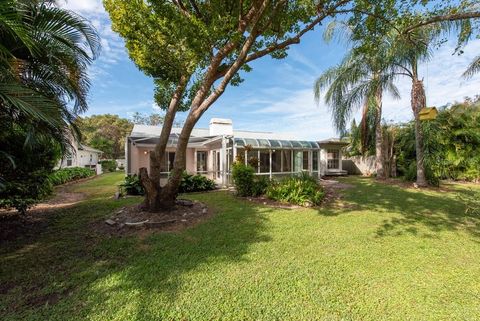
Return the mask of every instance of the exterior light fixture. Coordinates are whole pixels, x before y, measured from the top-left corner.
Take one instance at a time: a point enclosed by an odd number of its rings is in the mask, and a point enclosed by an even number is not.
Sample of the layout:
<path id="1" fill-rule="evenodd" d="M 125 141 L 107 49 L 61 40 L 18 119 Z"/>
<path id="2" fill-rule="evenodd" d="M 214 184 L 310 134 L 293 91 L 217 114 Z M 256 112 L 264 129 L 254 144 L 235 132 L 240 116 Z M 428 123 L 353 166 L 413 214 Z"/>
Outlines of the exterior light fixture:
<path id="1" fill-rule="evenodd" d="M 148 152 L 146 151 L 144 151 L 144 153 L 146 156 Z"/>

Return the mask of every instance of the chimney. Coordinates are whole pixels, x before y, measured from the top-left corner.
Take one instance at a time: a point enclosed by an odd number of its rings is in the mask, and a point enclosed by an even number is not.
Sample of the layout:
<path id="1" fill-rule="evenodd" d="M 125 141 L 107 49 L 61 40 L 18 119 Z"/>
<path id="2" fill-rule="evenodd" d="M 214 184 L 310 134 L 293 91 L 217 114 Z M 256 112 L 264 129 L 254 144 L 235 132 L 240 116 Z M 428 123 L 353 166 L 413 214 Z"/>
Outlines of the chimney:
<path id="1" fill-rule="evenodd" d="M 233 135 L 233 127 L 232 120 L 228 119 L 212 118 L 210 121 L 209 128 L 209 132 L 210 136 L 231 135 Z"/>

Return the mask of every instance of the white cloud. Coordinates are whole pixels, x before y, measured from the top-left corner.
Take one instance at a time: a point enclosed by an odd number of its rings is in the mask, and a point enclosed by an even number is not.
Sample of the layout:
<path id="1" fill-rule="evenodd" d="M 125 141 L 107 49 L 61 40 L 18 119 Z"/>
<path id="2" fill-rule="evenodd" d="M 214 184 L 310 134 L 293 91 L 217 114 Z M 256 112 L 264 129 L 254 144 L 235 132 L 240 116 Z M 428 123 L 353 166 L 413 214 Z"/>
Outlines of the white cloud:
<path id="1" fill-rule="evenodd" d="M 290 90 L 283 88 L 274 87 L 270 89 L 266 88 L 261 90 L 261 99 L 247 99 L 244 103 L 256 103 L 259 108 L 254 113 L 262 114 L 258 123 L 254 121 L 244 125 L 253 130 L 264 130 L 278 132 L 302 139 L 321 139 L 336 135 L 331 122 L 331 115 L 323 101 L 318 107 L 314 101 L 312 85 L 314 80 L 297 90 Z M 472 96 L 480 93 L 480 74 L 467 81 L 462 79 L 461 75 L 472 60 L 480 51 L 480 40 L 474 40 L 465 49 L 465 53 L 460 56 L 452 56 L 454 48 L 453 44 L 444 46 L 436 53 L 431 61 L 420 66 L 420 74 L 424 79 L 424 83 L 426 87 L 427 101 L 428 106 L 441 106 L 453 101 L 462 101 L 465 96 Z M 383 118 L 389 122 L 403 122 L 412 119 L 412 112 L 410 106 L 410 93 L 411 83 L 409 79 L 403 78 L 396 82 L 401 94 L 401 100 L 394 100 L 390 95 L 385 94 L 383 102 Z M 266 124 L 263 120 L 267 117 L 271 117 L 272 121 Z M 356 120 L 360 119 L 360 110 L 355 115 Z M 314 79 L 311 74 L 309 80 Z"/>
<path id="2" fill-rule="evenodd" d="M 76 12 L 89 13 L 100 13 L 104 12 L 104 9 L 101 0 L 60 0 L 58 2 L 60 6 L 65 8 Z"/>

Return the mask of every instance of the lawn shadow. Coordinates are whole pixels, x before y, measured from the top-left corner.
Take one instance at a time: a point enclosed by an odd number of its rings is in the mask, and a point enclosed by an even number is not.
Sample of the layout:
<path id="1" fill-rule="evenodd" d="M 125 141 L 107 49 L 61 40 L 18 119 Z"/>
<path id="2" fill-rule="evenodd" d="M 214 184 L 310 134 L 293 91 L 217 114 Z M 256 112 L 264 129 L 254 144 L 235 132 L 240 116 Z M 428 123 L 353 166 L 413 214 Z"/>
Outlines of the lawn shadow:
<path id="1" fill-rule="evenodd" d="M 420 235 L 424 237 L 434 237 L 434 232 L 445 231 L 456 231 L 463 230 L 475 237 L 480 237 L 480 216 L 465 213 L 465 205 L 456 195 L 462 191 L 451 191 L 430 189 L 426 190 L 421 190 L 376 182 L 372 178 L 351 177 L 344 180 L 356 187 L 343 190 L 341 199 L 327 207 L 319 209 L 319 214 L 326 216 L 334 216 L 357 211 L 371 211 L 379 215 L 388 214 L 379 227 L 376 233 L 378 237 L 405 234 Z M 426 228 L 432 233 L 425 233 Z"/>
<path id="2" fill-rule="evenodd" d="M 132 320 L 155 319 L 154 315 L 149 317 L 152 312 L 152 304 L 158 303 L 147 294 L 156 298 L 161 297 L 163 302 L 168 302 L 173 305 L 177 298 L 177 294 L 185 283 L 185 275 L 206 263 L 211 269 L 215 264 L 233 263 L 245 261 L 245 257 L 253 243 L 266 242 L 271 240 L 267 232 L 266 222 L 268 213 L 275 210 L 264 206 L 252 204 L 246 200 L 237 199 L 227 192 L 220 192 L 197 195 L 191 197 L 206 203 L 216 212 L 213 217 L 208 220 L 181 232 L 162 232 L 150 235 L 144 239 L 138 239 L 136 246 L 121 250 L 116 254 L 129 256 L 128 263 L 115 271 L 111 271 L 99 277 L 106 280 L 114 275 L 122 280 L 113 288 L 89 287 L 87 296 L 94 296 L 99 303 L 111 300 L 111 293 L 118 290 L 128 293 L 139 293 L 137 300 L 135 317 L 129 318 Z M 128 250 L 136 253 L 126 253 Z M 90 313 L 96 313 L 94 308 Z"/>
<path id="3" fill-rule="evenodd" d="M 199 194 L 192 197 L 206 203 L 216 212 L 210 219 L 183 231 L 151 233 L 146 237 L 136 236 L 112 237 L 108 235 L 100 235 L 89 227 L 92 221 L 108 216 L 119 207 L 140 201 L 138 199 L 118 201 L 98 197 L 81 202 L 67 210 L 61 210 L 51 217 L 52 221 L 42 234 L 30 238 L 20 239 L 0 247 L 0 290 L 3 297 L 0 301 L 0 319 L 14 315 L 47 315 L 53 317 L 51 308 L 61 305 L 82 319 L 95 316 L 99 309 L 105 309 L 105 303 L 119 297 L 117 291 L 128 294 L 133 292 L 141 294 L 136 303 L 137 317 L 132 319 L 142 319 L 149 309 L 149 293 L 164 297 L 171 303 L 175 303 L 178 291 L 184 283 L 183 275 L 206 263 L 239 262 L 244 260 L 252 244 L 270 241 L 266 228 L 267 213 L 274 210 L 237 199 L 225 192 Z M 112 277 L 121 280 L 113 285 L 106 285 Z M 64 310 L 61 318 L 69 319 Z"/>

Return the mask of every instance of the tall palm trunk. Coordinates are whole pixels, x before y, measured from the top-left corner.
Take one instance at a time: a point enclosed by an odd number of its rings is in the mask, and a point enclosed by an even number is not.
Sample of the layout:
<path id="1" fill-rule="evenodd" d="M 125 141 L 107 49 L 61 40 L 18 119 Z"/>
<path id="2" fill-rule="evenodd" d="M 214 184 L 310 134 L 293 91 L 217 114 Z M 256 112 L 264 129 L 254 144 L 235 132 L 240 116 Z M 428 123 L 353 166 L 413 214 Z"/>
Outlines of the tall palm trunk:
<path id="1" fill-rule="evenodd" d="M 413 69 L 412 85 L 411 96 L 411 107 L 414 115 L 415 129 L 415 137 L 416 157 L 417 177 L 416 184 L 421 187 L 428 186 L 426 179 L 424 161 L 424 147 L 423 132 L 421 122 L 419 118 L 419 113 L 422 108 L 426 107 L 426 97 L 424 88 L 423 81 L 418 79 L 417 66 L 416 62 L 412 62 Z"/>
<path id="2" fill-rule="evenodd" d="M 384 163 L 383 135 L 382 130 L 381 120 L 382 116 L 382 99 L 383 93 L 382 88 L 377 88 L 375 95 L 375 106 L 376 110 L 375 127 L 375 139 L 376 161 L 376 168 L 377 178 L 382 180 L 386 178 L 385 174 Z"/>
<path id="3" fill-rule="evenodd" d="M 368 141 L 368 139 L 369 134 L 367 120 L 368 116 L 369 104 L 370 101 L 367 96 L 364 102 L 362 113 L 362 117 L 360 125 L 361 139 L 361 152 L 364 156 L 367 151 Z"/>

